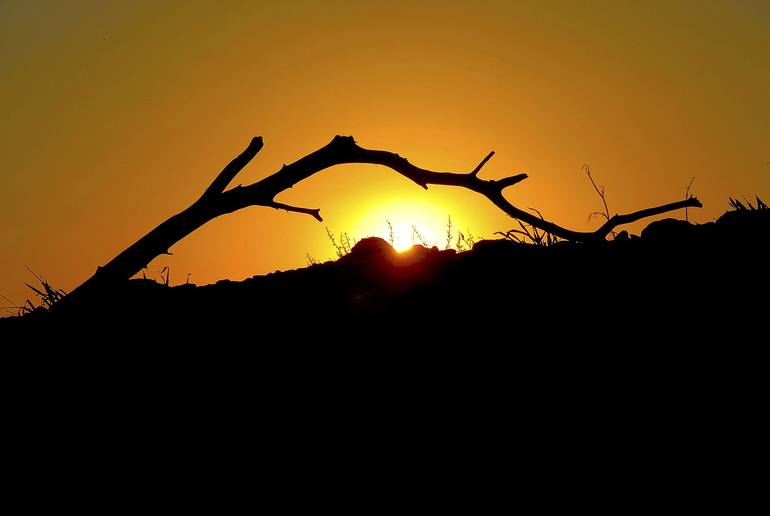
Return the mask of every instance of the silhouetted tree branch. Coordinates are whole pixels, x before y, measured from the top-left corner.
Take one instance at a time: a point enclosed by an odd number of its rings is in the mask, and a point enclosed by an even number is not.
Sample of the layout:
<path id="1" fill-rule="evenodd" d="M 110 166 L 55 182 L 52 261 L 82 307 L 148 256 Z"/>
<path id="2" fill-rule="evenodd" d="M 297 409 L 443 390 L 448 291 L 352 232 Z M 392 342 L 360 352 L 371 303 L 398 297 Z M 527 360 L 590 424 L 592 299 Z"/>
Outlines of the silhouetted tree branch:
<path id="1" fill-rule="evenodd" d="M 227 187 L 234 178 L 253 158 L 263 146 L 263 142 L 262 137 L 255 137 L 244 151 L 227 165 L 206 190 L 199 201 L 203 201 L 211 199 L 224 192 Z"/>
<path id="2" fill-rule="evenodd" d="M 156 257 L 167 252 L 170 247 L 207 222 L 219 216 L 250 206 L 263 206 L 308 214 L 321 221 L 320 210 L 292 206 L 273 200 L 277 195 L 318 172 L 335 165 L 357 163 L 382 165 L 390 168 L 426 189 L 430 184 L 456 186 L 480 193 L 510 216 L 563 239 L 582 242 L 602 240 L 616 227 L 647 217 L 686 207 L 702 207 L 696 197 L 623 215 L 614 215 L 595 232 L 579 232 L 570 230 L 515 207 L 503 195 L 503 190 L 527 178 L 527 174 L 520 174 L 497 180 L 485 180 L 478 177 L 479 172 L 495 152 L 491 152 L 469 173 L 438 172 L 420 168 L 395 153 L 361 148 L 351 136 L 336 136 L 329 144 L 289 165 L 285 165 L 277 172 L 253 184 L 226 189 L 235 176 L 245 167 L 263 146 L 262 137 L 255 137 L 243 152 L 224 168 L 199 199 L 189 207 L 162 223 L 97 271 L 92 277 L 70 294 L 75 295 L 94 287 L 104 286 L 129 279 L 143 269 Z"/>

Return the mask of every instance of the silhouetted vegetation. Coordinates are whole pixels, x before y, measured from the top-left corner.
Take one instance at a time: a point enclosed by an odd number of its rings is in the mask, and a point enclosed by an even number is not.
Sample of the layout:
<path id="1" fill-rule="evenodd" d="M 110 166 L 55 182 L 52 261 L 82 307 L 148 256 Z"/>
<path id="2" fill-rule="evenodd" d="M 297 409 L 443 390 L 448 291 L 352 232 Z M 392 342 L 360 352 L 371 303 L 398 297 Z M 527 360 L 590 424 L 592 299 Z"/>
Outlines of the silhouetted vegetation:
<path id="1" fill-rule="evenodd" d="M 570 230 L 520 209 L 509 202 L 503 194 L 504 190 L 526 179 L 527 174 L 519 174 L 496 180 L 485 180 L 478 177 L 481 170 L 494 154 L 493 150 L 469 173 L 438 172 L 417 167 L 404 158 L 392 152 L 366 149 L 358 146 L 352 137 L 335 136 L 329 144 L 289 165 L 285 165 L 277 172 L 253 184 L 228 188 L 235 177 L 263 147 L 262 137 L 254 137 L 248 147 L 220 172 L 198 200 L 185 209 L 163 222 L 115 257 L 105 265 L 97 268 L 97 272 L 58 303 L 59 307 L 68 303 L 77 303 L 79 297 L 95 297 L 129 279 L 148 266 L 151 261 L 162 254 L 170 254 L 169 249 L 176 243 L 214 218 L 251 206 L 262 206 L 310 215 L 321 222 L 320 210 L 293 206 L 275 201 L 276 196 L 320 171 L 339 164 L 362 163 L 384 165 L 426 189 L 431 185 L 443 185 L 460 187 L 479 193 L 512 218 L 563 239 L 578 242 L 591 242 L 605 239 L 618 226 L 686 207 L 702 207 L 700 201 L 695 197 L 626 214 L 610 216 L 606 209 L 606 222 L 594 232 L 581 232 Z M 339 244 L 332 238 L 340 258 L 350 251 L 349 243 L 342 239 Z M 464 247 L 471 239 L 462 234 L 455 245 Z M 413 229 L 413 237 L 422 237 Z M 605 205 L 603 192 L 597 188 Z"/>
<path id="2" fill-rule="evenodd" d="M 348 233 L 341 233 L 339 237 L 339 243 L 332 232 L 327 227 L 326 229 L 327 235 L 330 241 L 336 252 L 338 258 L 341 258 L 346 255 L 350 253 L 353 245 L 355 245 L 355 241 L 351 239 Z"/>
<path id="3" fill-rule="evenodd" d="M 503 239 L 477 241 L 470 252 L 418 245 L 397 254 L 388 242 L 376 237 L 342 244 L 335 238 L 340 249 L 351 248 L 335 261 L 314 264 L 307 268 L 258 276 L 239 282 L 224 280 L 209 286 L 182 285 L 171 287 L 168 268 L 161 269 L 160 280 L 132 280 L 116 286 L 101 298 L 85 300 L 64 310 L 47 311 L 62 295 L 45 282 L 36 290 L 44 308 L 29 308 L 5 324 L 30 322 L 38 327 L 83 326 L 99 320 L 124 328 L 155 314 L 161 314 L 165 325 L 177 332 L 224 327 L 237 320 L 258 321 L 288 334 L 318 331 L 322 328 L 364 324 L 420 318 L 424 324 L 448 318 L 466 328 L 502 324 L 507 328 L 548 328 L 549 334 L 580 333 L 601 326 L 606 337 L 621 337 L 625 328 L 633 327 L 636 335 L 655 331 L 677 336 L 693 328 L 737 327 L 757 324 L 766 300 L 770 282 L 766 264 L 765 239 L 770 233 L 770 211 L 760 198 L 753 201 L 730 199 L 731 209 L 713 223 L 693 224 L 683 220 L 666 219 L 649 224 L 639 236 L 622 232 L 613 240 L 585 243 L 564 241 L 523 224 Z M 457 240 L 448 223 L 449 240 Z"/>
<path id="4" fill-rule="evenodd" d="M 756 199 L 756 207 L 747 199 L 745 199 L 746 205 L 745 205 L 736 199 L 729 198 L 729 202 L 730 206 L 739 211 L 742 210 L 763 210 L 768 208 L 766 204 L 757 196 Z"/>
<path id="5" fill-rule="evenodd" d="M 64 290 L 55 288 L 46 280 L 28 267 L 25 268 L 34 276 L 38 283 L 37 287 L 25 282 L 25 284 L 34 294 L 39 300 L 37 306 L 32 300 L 28 299 L 22 304 L 18 305 L 4 296 L 0 296 L 11 304 L 1 308 L 7 312 L 19 316 L 30 316 L 46 312 L 49 310 L 67 294 Z"/>
<path id="6" fill-rule="evenodd" d="M 603 225 L 594 232 L 574 232 L 547 220 L 538 209 L 522 210 L 510 204 L 501 192 L 527 178 L 524 173 L 497 180 L 482 180 L 477 175 L 494 153 L 490 153 L 469 173 L 436 172 L 416 167 L 397 154 L 360 148 L 351 137 L 336 137 L 328 145 L 252 185 L 227 188 L 232 180 L 263 146 L 258 137 L 218 175 L 196 203 L 167 220 L 113 259 L 69 296 L 36 275 L 41 287 L 29 286 L 40 300 L 39 307 L 27 300 L 10 323 L 32 323 L 53 327 L 107 322 L 122 328 L 150 314 L 160 314 L 173 330 L 223 327 L 238 319 L 271 325 L 288 324 L 284 329 L 300 332 L 336 321 L 363 322 L 398 317 L 461 316 L 466 327 L 484 320 L 504 321 L 507 326 L 523 320 L 531 327 L 579 328 L 593 320 L 593 306 L 602 306 L 602 324 L 613 324 L 632 313 L 643 314 L 652 309 L 671 324 L 686 311 L 688 317 L 718 317 L 738 310 L 745 316 L 754 306 L 734 302 L 716 314 L 717 292 L 730 290 L 738 300 L 752 299 L 744 290 L 766 296 L 768 279 L 763 247 L 770 228 L 767 206 L 758 196 L 754 202 L 729 198 L 732 209 L 715 222 L 699 225 L 671 218 L 651 223 L 639 236 L 614 231 L 618 226 L 683 208 L 702 206 L 690 193 L 691 179 L 684 200 L 620 215 L 610 215 L 604 187 L 595 183 L 587 164 L 585 172 L 601 200 Z M 397 236 L 388 220 L 388 240 L 367 238 L 357 241 L 346 233 L 327 233 L 338 260 L 320 263 L 307 254 L 309 268 L 257 276 L 239 283 L 226 280 L 200 288 L 188 282 L 172 288 L 170 267 L 159 269 L 160 280 L 128 280 L 174 243 L 213 218 L 248 206 L 259 205 L 307 214 L 321 221 L 320 210 L 290 206 L 273 200 L 277 194 L 319 171 L 340 163 L 373 163 L 387 166 L 425 188 L 432 184 L 457 186 L 480 193 L 515 220 L 519 227 L 496 233 L 504 239 L 479 241 L 468 231 L 455 230 L 450 216 L 442 251 L 413 225 L 410 236 L 415 246 L 399 254 L 392 248 Z M 681 277 L 699 278 L 682 290 Z"/>

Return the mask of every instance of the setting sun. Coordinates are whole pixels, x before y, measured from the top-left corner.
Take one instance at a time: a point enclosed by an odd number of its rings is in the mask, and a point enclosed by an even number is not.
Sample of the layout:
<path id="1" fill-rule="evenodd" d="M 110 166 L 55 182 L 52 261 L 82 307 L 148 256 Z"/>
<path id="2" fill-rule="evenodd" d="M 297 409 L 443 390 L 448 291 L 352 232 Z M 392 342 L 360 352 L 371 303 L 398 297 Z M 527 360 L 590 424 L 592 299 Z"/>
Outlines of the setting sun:
<path id="1" fill-rule="evenodd" d="M 409 249 L 414 245 L 422 245 L 428 247 L 436 246 L 442 249 L 447 247 L 447 227 L 450 214 L 450 210 L 429 202 L 413 199 L 393 199 L 376 205 L 364 213 L 351 230 L 351 234 L 358 239 L 370 236 L 377 236 L 391 243 L 397 252 L 403 252 Z M 458 230 L 465 231 L 465 226 L 458 225 L 456 217 L 452 217 L 453 233 Z"/>
<path id="2" fill-rule="evenodd" d="M 603 222 L 587 215 L 604 208 L 586 175 L 585 163 L 606 191 L 610 213 L 627 213 L 685 198 L 686 190 L 702 199 L 704 208 L 655 217 L 683 216 L 692 223 L 712 222 L 727 209 L 727 196 L 768 199 L 770 177 L 770 0 L 617 2 L 609 0 L 389 2 L 282 2 L 206 1 L 124 2 L 3 0 L 0 4 L 0 50 L 4 71 L 0 87 L 0 217 L 6 222 L 0 236 L 0 305 L 22 305 L 31 295 L 27 266 L 67 292 L 76 288 L 130 245 L 199 199 L 215 178 L 258 135 L 265 142 L 228 187 L 258 183 L 328 144 L 335 135 L 352 136 L 362 148 L 397 154 L 416 167 L 441 173 L 468 173 L 493 149 L 496 154 L 476 176 L 488 182 L 524 173 L 530 178 L 503 191 L 504 199 L 521 209 L 536 208 L 549 220 L 573 231 L 595 231 Z M 403 252 L 414 244 L 469 249 L 473 242 L 519 227 L 514 219 L 478 191 L 434 182 L 427 188 L 377 161 L 360 162 L 360 153 L 291 184 L 270 202 L 236 211 L 173 234 L 183 237 L 143 263 L 148 280 L 171 268 L 171 285 L 187 282 L 201 285 L 304 267 L 308 262 L 339 258 L 328 234 L 349 236 L 349 243 L 376 235 Z M 650 220 L 635 222 L 624 229 L 639 235 Z M 451 215 L 453 238 L 447 239 L 447 222 Z M 299 213 L 274 207 L 304 207 Z"/>
<path id="3" fill-rule="evenodd" d="M 406 251 L 412 248 L 413 244 L 400 241 L 394 241 L 394 248 L 397 252 L 401 253 Z"/>

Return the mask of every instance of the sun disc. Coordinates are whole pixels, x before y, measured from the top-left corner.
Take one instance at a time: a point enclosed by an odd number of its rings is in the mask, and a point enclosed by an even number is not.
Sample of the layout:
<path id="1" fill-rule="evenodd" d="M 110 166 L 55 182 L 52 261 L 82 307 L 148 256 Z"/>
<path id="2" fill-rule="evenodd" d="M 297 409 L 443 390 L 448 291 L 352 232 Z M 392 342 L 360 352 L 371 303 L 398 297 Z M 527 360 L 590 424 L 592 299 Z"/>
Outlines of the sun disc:
<path id="1" fill-rule="evenodd" d="M 393 247 L 394 248 L 396 252 L 401 253 L 405 252 L 412 248 L 413 244 L 410 242 L 403 242 L 397 241 L 399 242 L 394 242 Z"/>
<path id="2" fill-rule="evenodd" d="M 417 244 L 429 248 L 436 246 L 443 249 L 447 244 L 447 227 L 449 210 L 441 206 L 426 201 L 409 198 L 386 199 L 379 203 L 372 203 L 361 215 L 351 232 L 358 238 L 363 238 L 371 236 L 377 236 L 390 243 L 396 252 L 401 253 L 407 251 Z M 453 223 L 457 223 L 453 217 Z"/>

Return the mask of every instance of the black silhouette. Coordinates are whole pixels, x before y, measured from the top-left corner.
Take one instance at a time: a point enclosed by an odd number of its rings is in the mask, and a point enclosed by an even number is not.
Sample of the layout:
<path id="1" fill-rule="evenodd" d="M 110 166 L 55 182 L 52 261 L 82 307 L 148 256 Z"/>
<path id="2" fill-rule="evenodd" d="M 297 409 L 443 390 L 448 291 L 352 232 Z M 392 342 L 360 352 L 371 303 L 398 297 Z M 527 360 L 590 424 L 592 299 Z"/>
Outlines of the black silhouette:
<path id="1" fill-rule="evenodd" d="M 255 137 L 246 149 L 221 172 L 198 200 L 189 207 L 165 221 L 98 270 L 94 275 L 57 304 L 57 310 L 63 310 L 80 297 L 93 295 L 125 282 L 146 267 L 153 259 L 162 254 L 168 254 L 171 246 L 207 222 L 219 216 L 250 206 L 263 206 L 308 214 L 321 221 L 320 210 L 292 206 L 275 201 L 278 194 L 318 172 L 334 165 L 350 163 L 377 164 L 387 166 L 426 189 L 430 184 L 458 186 L 480 193 L 510 216 L 563 239 L 576 242 L 601 242 L 615 227 L 644 218 L 687 207 L 702 207 L 696 197 L 623 215 L 608 216 L 607 222 L 594 232 L 580 232 L 569 230 L 514 206 L 503 196 L 503 190 L 527 178 L 527 174 L 520 174 L 497 180 L 483 180 L 478 177 L 479 172 L 495 152 L 491 152 L 469 173 L 436 172 L 417 167 L 398 155 L 390 152 L 365 149 L 357 145 L 352 137 L 336 136 L 329 144 L 253 184 L 226 189 L 233 179 L 263 147 L 262 137 Z"/>
<path id="2" fill-rule="evenodd" d="M 665 346 L 664 357 L 673 341 L 680 357 L 689 355 L 688 346 L 701 348 L 715 336 L 729 334 L 730 342 L 761 343 L 770 282 L 765 243 L 770 232 L 770 210 L 760 200 L 753 204 L 733 200 L 733 208 L 715 222 L 699 225 L 671 218 L 651 223 L 638 237 L 621 231 L 614 240 L 581 242 L 562 241 L 541 245 L 502 240 L 478 241 L 469 253 L 418 246 L 398 254 L 381 238 L 365 238 L 339 259 L 301 269 L 253 277 L 241 282 L 223 280 L 208 286 L 185 284 L 173 287 L 145 279 L 119 282 L 95 296 L 84 296 L 58 309 L 67 298 L 54 304 L 50 311 L 39 309 L 24 317 L 1 320 L 0 326 L 29 323 L 36 331 L 53 329 L 57 338 L 63 333 L 112 341 L 116 336 L 133 335 L 137 342 L 162 338 L 170 342 L 198 342 L 201 336 L 213 331 L 209 344 L 228 338 L 271 345 L 301 336 L 305 342 L 373 342 L 381 337 L 444 343 L 461 341 L 520 347 L 558 342 L 578 345 L 577 338 L 617 345 L 644 342 L 644 347 Z"/>
<path id="3" fill-rule="evenodd" d="M 108 323 L 124 332 L 157 335 L 198 334 L 206 330 L 244 332 L 257 338 L 269 328 L 286 337 L 312 334 L 314 341 L 326 333 L 336 340 L 370 334 L 359 325 L 397 336 L 399 328 L 408 328 L 412 335 L 453 336 L 494 331 L 512 343 L 536 336 L 538 342 L 559 336 L 570 342 L 571 334 L 619 344 L 646 334 L 649 345 L 673 339 L 696 344 L 695 336 L 726 330 L 747 336 L 756 334 L 765 315 L 770 274 L 766 263 L 766 238 L 770 233 L 770 208 L 730 210 L 715 222 L 699 225 L 672 218 L 652 223 L 637 237 L 621 231 L 615 240 L 588 243 L 563 241 L 546 246 L 503 240 L 480 241 L 468 253 L 418 246 L 399 254 L 380 238 L 365 238 L 339 260 L 292 271 L 274 273 L 237 282 L 226 280 L 205 287 L 186 284 L 173 287 L 143 279 L 120 282 L 98 297 L 81 299 L 66 310 L 40 311 L 16 321 L 74 325 L 79 335 L 90 325 Z"/>

